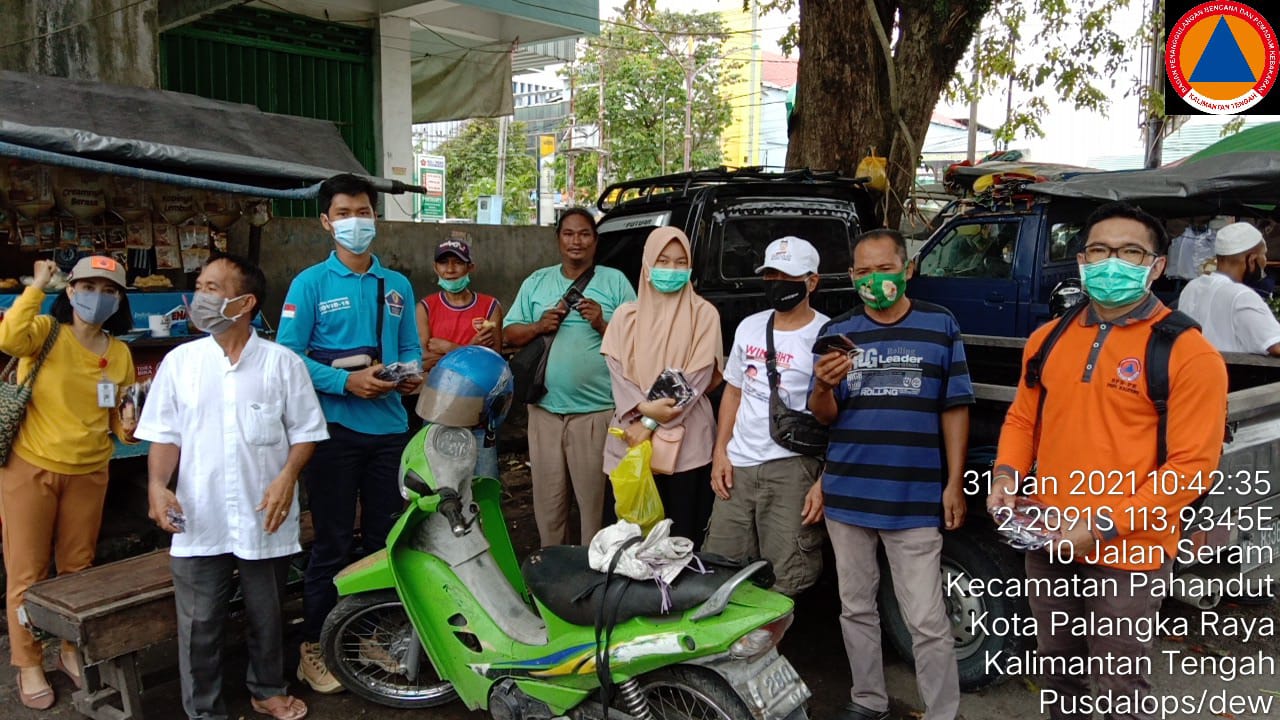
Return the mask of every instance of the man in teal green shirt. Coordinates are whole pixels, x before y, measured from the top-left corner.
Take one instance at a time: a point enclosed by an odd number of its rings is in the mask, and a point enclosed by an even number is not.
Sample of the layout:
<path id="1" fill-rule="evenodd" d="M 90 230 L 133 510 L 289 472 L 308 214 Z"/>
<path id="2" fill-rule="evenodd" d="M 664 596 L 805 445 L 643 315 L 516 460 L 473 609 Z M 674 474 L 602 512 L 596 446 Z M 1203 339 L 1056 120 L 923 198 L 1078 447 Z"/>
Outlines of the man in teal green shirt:
<path id="1" fill-rule="evenodd" d="M 562 264 L 536 270 L 522 284 L 504 323 L 504 345 L 520 348 L 542 335 L 554 334 L 545 374 L 546 395 L 529 408 L 528 430 L 535 516 L 542 546 L 568 544 L 569 485 L 578 504 L 581 526 L 580 543 L 587 544 L 602 525 L 606 480 L 603 470 L 603 450 L 614 407 L 608 368 L 600 352 L 602 337 L 616 307 L 636 299 L 634 289 L 620 270 L 594 265 L 598 237 L 593 216 L 584 209 L 574 208 L 563 213 L 556 227 Z M 594 267 L 593 276 L 571 308 L 564 300 L 577 279 Z"/>

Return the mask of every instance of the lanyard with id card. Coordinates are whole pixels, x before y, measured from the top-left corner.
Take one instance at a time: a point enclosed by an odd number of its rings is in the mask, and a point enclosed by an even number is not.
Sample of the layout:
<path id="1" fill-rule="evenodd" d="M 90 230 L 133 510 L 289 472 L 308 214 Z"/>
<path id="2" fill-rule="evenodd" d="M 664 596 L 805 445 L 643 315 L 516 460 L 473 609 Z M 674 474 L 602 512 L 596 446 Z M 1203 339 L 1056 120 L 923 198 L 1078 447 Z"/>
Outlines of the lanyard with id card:
<path id="1" fill-rule="evenodd" d="M 99 367 L 103 370 L 103 375 L 101 379 L 97 384 L 97 404 L 99 408 L 113 408 L 116 406 L 117 384 L 108 380 L 105 375 L 105 371 L 107 364 L 107 359 L 104 357 L 99 360 Z"/>

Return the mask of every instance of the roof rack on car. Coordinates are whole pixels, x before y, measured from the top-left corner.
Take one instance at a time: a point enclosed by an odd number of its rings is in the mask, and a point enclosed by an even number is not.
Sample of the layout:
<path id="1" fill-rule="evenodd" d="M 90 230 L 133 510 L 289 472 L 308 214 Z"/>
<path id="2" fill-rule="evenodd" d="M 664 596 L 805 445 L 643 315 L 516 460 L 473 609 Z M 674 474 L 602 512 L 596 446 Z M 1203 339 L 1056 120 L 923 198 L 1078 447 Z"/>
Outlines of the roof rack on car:
<path id="1" fill-rule="evenodd" d="M 850 178 L 833 171 L 827 172 L 802 169 L 780 172 L 765 171 L 761 166 L 733 168 L 722 166 L 716 168 L 678 173 L 614 183 L 607 187 L 597 201 L 597 207 L 604 213 L 623 203 L 648 202 L 656 195 L 678 192 L 682 198 L 692 189 L 711 185 L 750 181 L 773 181 L 794 182 L 860 184 L 866 183 L 869 179 L 864 177 Z"/>

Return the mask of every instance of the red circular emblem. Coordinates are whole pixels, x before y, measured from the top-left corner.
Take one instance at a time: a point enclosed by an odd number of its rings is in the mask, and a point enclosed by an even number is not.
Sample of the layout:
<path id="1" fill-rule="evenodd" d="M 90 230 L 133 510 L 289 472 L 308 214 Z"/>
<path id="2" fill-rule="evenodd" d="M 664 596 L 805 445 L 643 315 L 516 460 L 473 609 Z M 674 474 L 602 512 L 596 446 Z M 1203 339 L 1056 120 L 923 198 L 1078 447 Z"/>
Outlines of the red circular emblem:
<path id="1" fill-rule="evenodd" d="M 1228 115 L 1242 112 L 1260 102 L 1275 85 L 1280 74 L 1280 49 L 1275 32 L 1267 20 L 1255 9 L 1246 3 L 1223 1 L 1203 3 L 1185 13 L 1172 28 L 1166 42 L 1165 65 L 1169 81 L 1177 95 L 1194 108 L 1206 113 Z"/>

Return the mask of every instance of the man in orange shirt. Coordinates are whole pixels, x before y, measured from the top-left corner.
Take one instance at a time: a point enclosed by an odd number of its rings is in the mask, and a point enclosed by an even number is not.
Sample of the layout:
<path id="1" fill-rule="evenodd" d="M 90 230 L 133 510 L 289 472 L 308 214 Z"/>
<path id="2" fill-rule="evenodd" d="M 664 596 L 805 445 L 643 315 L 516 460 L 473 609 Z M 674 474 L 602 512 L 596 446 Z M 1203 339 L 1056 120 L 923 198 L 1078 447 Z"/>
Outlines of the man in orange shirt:
<path id="1" fill-rule="evenodd" d="M 1222 357 L 1197 330 L 1184 331 L 1173 344 L 1168 363 L 1166 458 L 1160 463 L 1158 415 L 1147 389 L 1146 349 L 1155 325 L 1172 313 L 1148 289 L 1165 268 L 1168 237 L 1158 220 L 1132 206 L 1116 203 L 1099 208 L 1086 222 L 1084 248 L 1078 255 L 1082 284 L 1091 302 L 1082 312 L 1062 318 L 1071 323 L 1043 359 L 1038 382 L 1020 382 L 1002 431 L 988 506 L 999 522 L 1022 488 L 1048 507 L 1044 517 L 1050 529 L 1060 520 L 1063 539 L 1048 551 L 1033 551 L 1026 555 L 1026 575 L 1058 590 L 1029 596 L 1041 659 L 1061 660 L 1046 671 L 1039 705 L 1052 719 L 1090 717 L 1093 712 L 1083 701 L 1103 696 L 1122 701 L 1108 716 L 1116 720 L 1148 718 L 1140 703 L 1124 701 L 1148 696 L 1151 637 L 1121 631 L 1075 632 L 1063 619 L 1083 620 L 1098 629 L 1097 619 L 1156 619 L 1163 598 L 1151 590 L 1155 576 L 1168 577 L 1177 548 L 1180 512 L 1210 488 L 1210 473 L 1218 468 L 1226 413 L 1227 375 Z M 1053 321 L 1032 334 L 1024 350 L 1024 370 L 1057 324 Z M 1100 593 L 1070 592 L 1061 589 L 1086 586 Z M 1034 463 L 1038 477 L 1024 479 Z"/>

